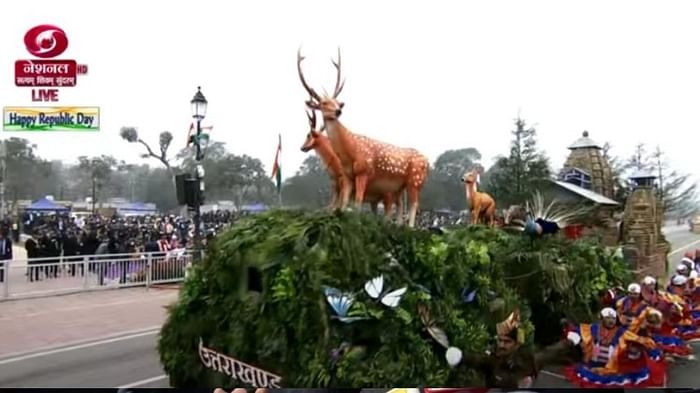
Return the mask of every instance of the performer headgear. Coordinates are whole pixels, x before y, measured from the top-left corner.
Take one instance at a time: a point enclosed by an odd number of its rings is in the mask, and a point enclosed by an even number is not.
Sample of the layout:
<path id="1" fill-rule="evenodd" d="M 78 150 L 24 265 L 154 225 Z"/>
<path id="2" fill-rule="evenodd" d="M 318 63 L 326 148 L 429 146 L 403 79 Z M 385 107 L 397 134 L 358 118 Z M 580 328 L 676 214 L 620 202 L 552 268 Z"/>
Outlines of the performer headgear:
<path id="1" fill-rule="evenodd" d="M 601 318 L 617 318 L 617 313 L 613 308 L 607 307 L 605 308 L 603 308 L 600 313 Z"/>
<path id="2" fill-rule="evenodd" d="M 608 289 L 604 291 L 603 291 L 600 297 L 600 302 L 602 306 L 610 306 L 614 304 L 616 298 L 616 294 L 614 289 Z"/>
<path id="3" fill-rule="evenodd" d="M 497 335 L 508 337 L 512 339 L 521 344 L 525 341 L 524 332 L 521 328 L 520 313 L 517 309 L 511 313 L 507 319 L 501 322 L 496 324 Z"/>
<path id="4" fill-rule="evenodd" d="M 641 294 L 641 287 L 640 285 L 636 283 L 633 283 L 629 285 L 627 289 L 628 294 L 633 295 L 637 295 Z"/>
<path id="5" fill-rule="evenodd" d="M 688 257 L 686 256 L 681 260 L 681 264 L 682 264 L 688 268 L 690 270 L 694 270 L 695 268 L 695 263 L 692 257 Z"/>
<path id="6" fill-rule="evenodd" d="M 682 275 L 675 275 L 672 279 L 672 285 L 677 286 L 682 286 L 687 284 L 688 278 Z"/>

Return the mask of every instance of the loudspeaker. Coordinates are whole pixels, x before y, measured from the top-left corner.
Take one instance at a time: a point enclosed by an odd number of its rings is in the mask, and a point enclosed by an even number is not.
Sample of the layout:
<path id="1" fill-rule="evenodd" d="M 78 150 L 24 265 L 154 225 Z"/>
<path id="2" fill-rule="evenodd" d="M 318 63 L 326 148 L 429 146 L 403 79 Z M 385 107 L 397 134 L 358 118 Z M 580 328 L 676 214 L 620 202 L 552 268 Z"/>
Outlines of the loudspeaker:
<path id="1" fill-rule="evenodd" d="M 192 178 L 190 174 L 183 174 L 179 175 L 176 175 L 176 190 L 178 203 L 181 205 L 186 205 L 191 208 L 195 207 L 198 202 L 200 206 L 203 204 L 203 198 L 200 189 L 200 180 Z"/>
<path id="2" fill-rule="evenodd" d="M 200 180 L 191 178 L 186 180 L 185 187 L 185 197 L 187 206 L 191 208 L 196 208 L 197 204 L 202 205 L 200 187 Z"/>
<path id="3" fill-rule="evenodd" d="M 176 188 L 177 200 L 179 205 L 187 205 L 186 194 L 186 182 L 192 175 L 184 173 L 186 174 L 180 174 L 175 176 Z"/>

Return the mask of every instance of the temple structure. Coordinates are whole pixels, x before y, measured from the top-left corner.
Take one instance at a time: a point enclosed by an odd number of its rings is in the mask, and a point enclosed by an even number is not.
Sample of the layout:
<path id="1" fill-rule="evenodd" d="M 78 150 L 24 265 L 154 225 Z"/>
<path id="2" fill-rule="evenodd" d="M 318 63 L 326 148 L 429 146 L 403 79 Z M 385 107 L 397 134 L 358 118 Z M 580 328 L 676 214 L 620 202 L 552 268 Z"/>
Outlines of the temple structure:
<path id="1" fill-rule="evenodd" d="M 657 196 L 657 190 L 655 184 L 656 176 L 650 173 L 640 171 L 633 174 L 630 179 L 633 188 L 626 202 L 622 224 L 623 252 L 627 261 L 640 277 L 648 275 L 656 277 L 665 277 L 668 271 L 667 262 L 667 257 L 670 247 L 661 231 L 663 220 L 663 211 L 660 200 Z"/>
<path id="2" fill-rule="evenodd" d="M 614 199 L 614 181 L 612 171 L 609 163 L 605 157 L 601 146 L 590 138 L 588 131 L 583 131 L 582 137 L 576 140 L 573 144 L 569 146 L 570 154 L 563 166 L 560 176 L 562 180 L 568 182 L 572 180 L 580 186 L 610 199 Z"/>
<path id="3" fill-rule="evenodd" d="M 570 153 L 556 180 L 552 180 L 550 186 L 545 188 L 545 192 L 562 203 L 574 206 L 584 205 L 593 207 L 593 214 L 589 215 L 586 220 L 568 228 L 570 237 L 597 237 L 606 245 L 614 246 L 619 243 L 620 238 L 615 214 L 620 208 L 620 204 L 612 199 L 614 194 L 614 183 L 610 165 L 604 155 L 601 146 L 589 138 L 589 133 L 584 131 L 583 136 L 569 146 Z"/>

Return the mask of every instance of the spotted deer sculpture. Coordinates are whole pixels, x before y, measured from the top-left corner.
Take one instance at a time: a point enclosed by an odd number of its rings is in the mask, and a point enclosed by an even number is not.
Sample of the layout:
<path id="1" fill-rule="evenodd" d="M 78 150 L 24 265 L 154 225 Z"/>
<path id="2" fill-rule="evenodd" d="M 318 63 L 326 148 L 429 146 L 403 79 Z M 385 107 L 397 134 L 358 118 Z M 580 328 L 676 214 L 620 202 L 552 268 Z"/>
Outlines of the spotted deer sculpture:
<path id="1" fill-rule="evenodd" d="M 322 130 L 317 130 L 316 124 L 317 122 L 315 111 L 307 111 L 307 117 L 309 121 L 310 130 L 307 135 L 304 143 L 301 148 L 301 152 L 308 152 L 314 150 L 319 157 L 327 171 L 331 180 L 332 185 L 331 202 L 329 208 L 333 209 L 347 205 L 350 196 L 353 188 L 352 182 L 343 170 L 341 161 L 333 149 L 330 141 L 328 137 L 322 134 Z M 403 205 L 401 196 L 402 190 L 397 194 L 388 193 L 383 195 L 379 194 L 375 194 L 370 191 L 365 197 L 365 202 L 369 203 L 375 215 L 378 209 L 378 203 L 383 201 L 384 207 L 384 214 L 387 219 L 391 218 L 393 205 L 396 204 L 399 218 L 403 213 Z"/>
<path id="2" fill-rule="evenodd" d="M 338 60 L 332 62 L 336 70 L 336 82 L 333 94 L 321 96 L 306 82 L 301 66 L 303 59 L 300 47 L 297 53 L 297 69 L 301 83 L 311 98 L 305 102 L 310 109 L 319 111 L 323 114 L 324 126 L 333 149 L 340 159 L 345 173 L 354 183 L 355 205 L 360 208 L 368 192 L 378 195 L 396 194 L 405 189 L 408 196 L 409 213 L 408 225 L 414 227 L 418 208 L 420 192 L 427 178 L 429 170 L 429 160 L 415 149 L 398 147 L 350 131 L 339 120 L 344 104 L 337 99 L 345 85 L 341 77 L 341 62 L 340 49 L 338 49 Z M 401 216 L 399 222 L 403 221 Z"/>
<path id="3" fill-rule="evenodd" d="M 330 178 L 332 187 L 331 200 L 329 208 L 334 209 L 348 204 L 350 194 L 352 190 L 350 180 L 345 174 L 340 160 L 333 150 L 327 137 L 323 136 L 320 131 L 316 129 L 316 115 L 314 111 L 306 111 L 309 122 L 310 129 L 300 150 L 305 153 L 314 150 L 320 159 L 326 170 Z"/>
<path id="4" fill-rule="evenodd" d="M 474 225 L 479 223 L 480 219 L 483 219 L 489 226 L 493 227 L 495 223 L 495 218 L 496 204 L 494 200 L 489 194 L 478 191 L 477 186 L 479 182 L 479 173 L 474 170 L 466 172 L 461 179 L 465 186 L 465 190 L 467 203 L 470 213 L 471 224 Z"/>

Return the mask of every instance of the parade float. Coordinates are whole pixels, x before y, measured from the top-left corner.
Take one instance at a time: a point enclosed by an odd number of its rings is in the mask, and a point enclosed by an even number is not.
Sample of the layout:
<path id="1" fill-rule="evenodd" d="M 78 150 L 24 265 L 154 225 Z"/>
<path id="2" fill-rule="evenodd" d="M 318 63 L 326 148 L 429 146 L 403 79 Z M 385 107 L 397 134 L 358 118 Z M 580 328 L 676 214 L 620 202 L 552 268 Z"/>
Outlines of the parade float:
<path id="1" fill-rule="evenodd" d="M 376 197 L 405 192 L 408 197 L 408 227 L 369 214 L 338 210 L 316 212 L 279 210 L 242 219 L 207 245 L 204 260 L 193 266 L 161 332 L 158 346 L 161 362 L 174 388 L 253 386 L 258 387 L 306 387 L 483 386 L 485 377 L 472 368 L 458 368 L 463 353 L 483 354 L 507 321 L 518 343 L 530 348 L 559 341 L 563 327 L 559 320 L 590 321 L 598 317 L 600 292 L 629 283 L 631 273 L 618 250 L 604 246 L 596 237 L 570 236 L 578 215 L 555 209 L 539 195 L 521 219 L 514 218 L 506 230 L 477 224 L 447 231 L 431 231 L 413 228 L 420 192 L 428 174 L 427 159 L 415 149 L 398 147 L 351 131 L 339 121 L 344 104 L 337 99 L 345 83 L 340 79 L 340 56 L 333 63 L 338 72 L 334 94 L 321 96 L 306 83 L 301 69 L 302 55 L 297 55 L 297 68 L 302 85 L 311 98 L 305 103 L 308 109 L 322 113 L 330 152 L 345 173 L 331 173 L 331 177 L 346 176 L 335 197 L 344 208 L 352 192 L 356 208 Z M 476 213 L 473 224 L 482 217 L 492 226 L 494 199 L 478 190 L 478 173 L 469 173 L 463 179 L 469 208 Z M 591 195 L 567 185 L 558 188 L 572 195 Z M 309 114 L 311 129 L 317 127 Z M 305 143 L 306 151 L 315 148 Z"/>
<path id="2" fill-rule="evenodd" d="M 552 342 L 560 336 L 559 318 L 587 321 L 597 314 L 596 301 L 601 290 L 626 283 L 629 278 L 622 260 L 606 249 L 583 240 L 572 241 L 560 236 L 531 237 L 476 225 L 442 235 L 395 225 L 361 213 L 276 211 L 244 219 L 212 242 L 202 263 L 192 269 L 162 331 L 159 346 L 162 362 L 173 387 L 231 386 L 263 372 L 279 377 L 278 387 L 369 386 L 479 386 L 479 374 L 453 371 L 445 362 L 446 345 L 479 352 L 485 349 L 493 336 L 495 323 L 505 318 L 512 308 L 520 308 L 529 333 L 528 343 L 534 346 L 533 339 Z M 232 363 L 254 366 L 256 370 L 238 367 L 234 373 Z M 533 316 L 529 304 L 539 307 Z M 418 309 L 429 310 L 427 316 Z"/>

